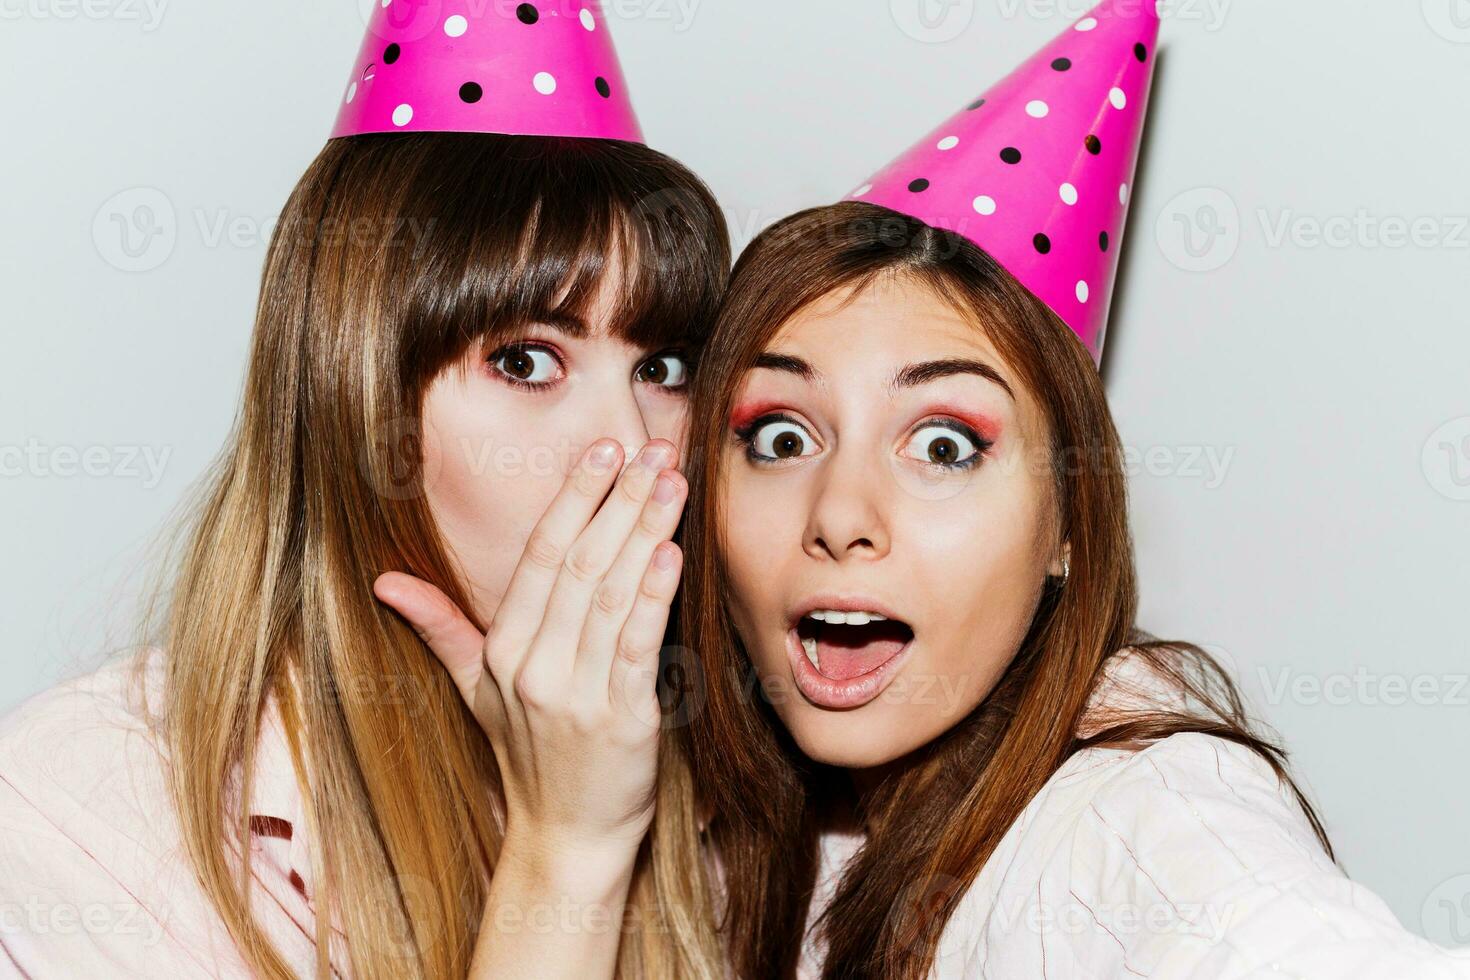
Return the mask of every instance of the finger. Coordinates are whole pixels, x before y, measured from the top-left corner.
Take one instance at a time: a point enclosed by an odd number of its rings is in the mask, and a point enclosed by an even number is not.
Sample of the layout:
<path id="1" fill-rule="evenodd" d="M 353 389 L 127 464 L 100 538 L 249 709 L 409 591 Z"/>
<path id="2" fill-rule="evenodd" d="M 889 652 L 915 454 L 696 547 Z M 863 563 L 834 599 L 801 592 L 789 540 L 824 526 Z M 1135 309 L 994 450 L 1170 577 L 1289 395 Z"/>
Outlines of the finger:
<path id="1" fill-rule="evenodd" d="M 682 574 L 683 556 L 679 547 L 670 541 L 659 545 L 643 579 L 637 599 L 616 645 L 609 676 L 609 696 L 616 703 L 624 703 L 635 716 L 646 721 L 657 718 L 656 680 L 660 653 L 662 649 L 672 606 Z"/>
<path id="2" fill-rule="evenodd" d="M 653 492 L 615 564 L 594 593 L 581 637 L 575 670 L 591 686 L 600 691 L 605 689 L 619 638 L 628 620 L 657 549 L 675 533 L 687 498 L 687 482 L 675 471 L 667 471 L 659 477 Z"/>
<path id="3" fill-rule="evenodd" d="M 492 619 L 487 647 L 491 654 L 491 669 L 498 672 L 503 667 L 512 675 L 519 663 L 499 661 L 502 653 L 517 657 L 527 649 L 541 626 L 549 597 L 562 570 L 568 552 L 597 511 L 616 475 L 623 457 L 620 444 L 611 440 L 598 440 L 580 459 L 531 533 L 507 589 Z"/>
<path id="4" fill-rule="evenodd" d="M 406 620 L 444 666 L 467 703 L 473 708 L 474 695 L 483 671 L 484 637 L 457 605 L 435 586 L 416 577 L 398 572 L 385 572 L 374 583 L 373 590 L 377 598 L 395 610 Z"/>
<path id="5" fill-rule="evenodd" d="M 649 499 L 660 473 L 677 464 L 678 449 L 666 441 L 656 440 L 647 444 L 620 478 L 599 511 L 568 552 L 546 606 L 546 615 L 524 669 L 535 659 L 534 673 L 543 680 L 568 677 L 576 661 L 577 651 L 593 597 L 629 539 Z"/>

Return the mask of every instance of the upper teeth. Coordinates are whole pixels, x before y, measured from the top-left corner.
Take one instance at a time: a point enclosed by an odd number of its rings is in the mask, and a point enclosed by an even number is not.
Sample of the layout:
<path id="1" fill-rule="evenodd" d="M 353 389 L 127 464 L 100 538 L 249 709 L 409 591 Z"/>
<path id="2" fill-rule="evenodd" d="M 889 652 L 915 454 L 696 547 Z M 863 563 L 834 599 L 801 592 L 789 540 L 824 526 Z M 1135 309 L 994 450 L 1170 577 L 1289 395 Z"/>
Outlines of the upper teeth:
<path id="1" fill-rule="evenodd" d="M 829 624 L 866 625 L 871 622 L 886 621 L 887 617 L 877 613 L 861 611 L 815 610 L 806 614 L 808 618 Z"/>

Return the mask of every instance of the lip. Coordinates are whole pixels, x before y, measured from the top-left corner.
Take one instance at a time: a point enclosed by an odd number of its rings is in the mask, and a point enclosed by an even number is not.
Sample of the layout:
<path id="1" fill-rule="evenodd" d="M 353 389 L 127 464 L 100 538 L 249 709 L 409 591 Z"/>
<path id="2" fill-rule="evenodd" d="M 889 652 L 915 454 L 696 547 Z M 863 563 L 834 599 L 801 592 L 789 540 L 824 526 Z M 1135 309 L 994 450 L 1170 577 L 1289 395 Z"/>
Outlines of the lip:
<path id="1" fill-rule="evenodd" d="M 892 620 L 908 622 L 883 603 L 866 597 L 825 595 L 813 597 L 803 602 L 793 614 L 786 635 L 786 650 L 796 686 L 806 700 L 815 706 L 831 710 L 851 710 L 872 702 L 886 690 L 906 661 L 915 641 L 911 639 L 895 655 L 873 670 L 859 676 L 839 681 L 823 676 L 808 660 L 797 632 L 797 623 L 812 610 L 863 611 L 878 613 Z"/>
<path id="2" fill-rule="evenodd" d="M 857 595 L 820 594 L 808 598 L 794 608 L 789 616 L 789 625 L 793 627 L 814 610 L 826 610 L 846 612 L 861 611 L 877 613 L 891 620 L 908 621 L 881 601 L 868 597 Z"/>

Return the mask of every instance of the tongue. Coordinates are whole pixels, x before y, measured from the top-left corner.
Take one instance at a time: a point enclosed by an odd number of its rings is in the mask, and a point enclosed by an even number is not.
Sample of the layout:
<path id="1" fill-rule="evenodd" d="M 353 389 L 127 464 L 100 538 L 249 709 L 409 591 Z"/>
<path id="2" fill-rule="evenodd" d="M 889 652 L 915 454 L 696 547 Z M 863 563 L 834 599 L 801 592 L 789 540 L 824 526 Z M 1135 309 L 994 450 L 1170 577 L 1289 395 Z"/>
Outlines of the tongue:
<path id="1" fill-rule="evenodd" d="M 909 641 L 905 631 L 884 627 L 880 622 L 865 627 L 825 625 L 817 636 L 817 648 L 820 674 L 830 679 L 841 681 L 857 677 L 877 669 L 897 655 Z"/>

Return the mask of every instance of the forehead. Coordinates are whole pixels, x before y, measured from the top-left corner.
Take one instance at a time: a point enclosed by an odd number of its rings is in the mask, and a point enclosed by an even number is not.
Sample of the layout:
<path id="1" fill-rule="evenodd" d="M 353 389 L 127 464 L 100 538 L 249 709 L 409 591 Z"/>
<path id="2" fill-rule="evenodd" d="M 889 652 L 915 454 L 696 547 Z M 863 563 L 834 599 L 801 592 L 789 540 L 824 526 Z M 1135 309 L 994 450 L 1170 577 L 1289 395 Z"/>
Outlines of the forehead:
<path id="1" fill-rule="evenodd" d="M 773 350 L 803 350 L 809 353 L 852 359 L 881 357 L 889 361 L 920 361 L 942 356 L 977 357 L 1001 369 L 1004 360 L 974 318 L 968 318 L 927 285 L 906 277 L 884 275 L 861 287 L 846 287 L 826 295 L 799 312 L 780 328 L 769 346 Z"/>
<path id="2" fill-rule="evenodd" d="M 1005 378 L 1015 395 L 1015 410 L 1024 432 L 1031 434 L 1044 432 L 1039 409 L 1023 378 L 1001 354 L 974 315 L 963 312 L 928 285 L 905 276 L 883 276 L 866 285 L 833 291 L 800 311 L 777 331 L 766 351 L 800 357 L 823 375 L 830 384 L 885 385 L 896 371 L 908 365 L 931 361 L 961 358 L 984 361 Z M 967 378 L 956 383 L 982 385 L 999 393 L 1000 389 L 983 380 Z M 776 382 L 773 371 L 756 371 Z M 802 383 L 788 376 L 777 383 Z"/>

